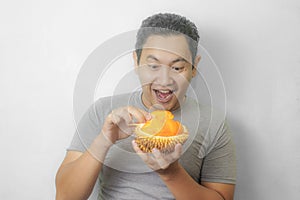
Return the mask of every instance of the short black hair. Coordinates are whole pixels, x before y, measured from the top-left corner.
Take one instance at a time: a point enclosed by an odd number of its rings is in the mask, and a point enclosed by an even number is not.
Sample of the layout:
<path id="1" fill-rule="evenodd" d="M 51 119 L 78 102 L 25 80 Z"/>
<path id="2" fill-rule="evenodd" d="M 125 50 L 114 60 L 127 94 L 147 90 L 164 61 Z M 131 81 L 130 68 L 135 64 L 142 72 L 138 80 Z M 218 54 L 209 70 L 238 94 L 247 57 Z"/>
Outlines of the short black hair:
<path id="1" fill-rule="evenodd" d="M 184 17 L 176 14 L 168 13 L 160 13 L 151 16 L 142 21 L 141 27 L 139 29 L 136 36 L 136 40 L 135 49 L 137 56 L 137 62 L 139 63 L 142 50 L 143 46 L 150 35 L 174 35 L 183 34 L 187 40 L 192 57 L 192 65 L 197 52 L 197 50 L 199 39 L 200 38 L 198 32 L 196 25 L 192 22 Z"/>

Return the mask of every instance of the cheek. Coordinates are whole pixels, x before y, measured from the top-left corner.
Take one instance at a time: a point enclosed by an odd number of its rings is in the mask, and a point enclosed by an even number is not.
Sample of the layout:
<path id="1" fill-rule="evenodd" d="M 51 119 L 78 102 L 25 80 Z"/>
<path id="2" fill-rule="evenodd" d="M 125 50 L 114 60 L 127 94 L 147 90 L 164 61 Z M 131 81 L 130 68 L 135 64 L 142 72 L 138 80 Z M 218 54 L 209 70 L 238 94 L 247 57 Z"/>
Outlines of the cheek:
<path id="1" fill-rule="evenodd" d="M 144 86 L 150 84 L 154 81 L 153 75 L 149 74 L 150 73 L 145 73 L 141 71 L 138 73 L 138 74 L 140 82 L 141 82 L 142 86 Z"/>
<path id="2" fill-rule="evenodd" d="M 186 88 L 190 83 L 191 79 L 191 76 L 181 76 L 177 78 L 177 82 L 176 80 L 178 86 L 182 88 Z"/>

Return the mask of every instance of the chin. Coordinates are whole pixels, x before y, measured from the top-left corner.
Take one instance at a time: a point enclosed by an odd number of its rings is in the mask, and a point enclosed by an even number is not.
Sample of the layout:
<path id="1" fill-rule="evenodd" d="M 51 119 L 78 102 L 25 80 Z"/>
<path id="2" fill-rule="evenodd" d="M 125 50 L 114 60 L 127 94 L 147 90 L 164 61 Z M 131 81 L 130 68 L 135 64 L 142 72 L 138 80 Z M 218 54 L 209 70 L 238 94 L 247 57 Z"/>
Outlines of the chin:
<path id="1" fill-rule="evenodd" d="M 167 110 L 171 111 L 177 109 L 179 107 L 177 102 L 169 102 L 163 103 L 159 102 L 155 102 L 155 103 L 151 105 L 157 109 L 163 110 Z"/>

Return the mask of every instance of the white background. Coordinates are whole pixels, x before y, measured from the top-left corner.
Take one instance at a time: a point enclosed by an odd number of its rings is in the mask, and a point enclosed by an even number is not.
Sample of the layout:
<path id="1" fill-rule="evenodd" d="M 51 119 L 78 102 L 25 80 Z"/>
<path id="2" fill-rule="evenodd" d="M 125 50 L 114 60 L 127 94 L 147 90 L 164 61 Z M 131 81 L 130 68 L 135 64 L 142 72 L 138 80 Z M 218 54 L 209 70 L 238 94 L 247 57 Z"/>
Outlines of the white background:
<path id="1" fill-rule="evenodd" d="M 168 0 L 142 1 L 138 0 L 128 1 L 75 1 L 57 0 L 47 1 L 31 0 L 27 1 L 13 0 L 0 2 L 0 137 L 1 162 L 0 179 L 0 199 L 55 199 L 55 174 L 65 154 L 65 149 L 69 144 L 74 131 L 72 96 L 76 77 L 85 59 L 100 44 L 114 35 L 138 28 L 142 19 L 157 12 L 173 12 L 184 15 L 196 23 L 199 28 L 202 44 L 208 51 L 218 66 L 222 74 L 227 92 L 228 117 L 237 147 L 238 161 L 238 175 L 235 199 L 242 200 L 295 200 L 300 198 L 300 157 L 299 152 L 300 130 L 300 2 L 295 0 L 256 0 L 248 1 L 234 0 L 221 1 L 212 0 L 206 1 L 186 0 L 182 1 Z"/>

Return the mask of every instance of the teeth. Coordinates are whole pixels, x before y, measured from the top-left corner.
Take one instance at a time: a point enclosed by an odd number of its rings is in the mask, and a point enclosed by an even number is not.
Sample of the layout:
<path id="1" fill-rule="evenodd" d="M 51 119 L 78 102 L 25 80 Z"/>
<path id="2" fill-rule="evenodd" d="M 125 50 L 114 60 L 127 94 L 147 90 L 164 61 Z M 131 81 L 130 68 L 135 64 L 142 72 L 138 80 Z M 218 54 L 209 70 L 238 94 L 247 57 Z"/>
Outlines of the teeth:
<path id="1" fill-rule="evenodd" d="M 166 94 L 166 93 L 170 93 L 172 91 L 168 90 L 159 90 L 159 92 Z"/>

